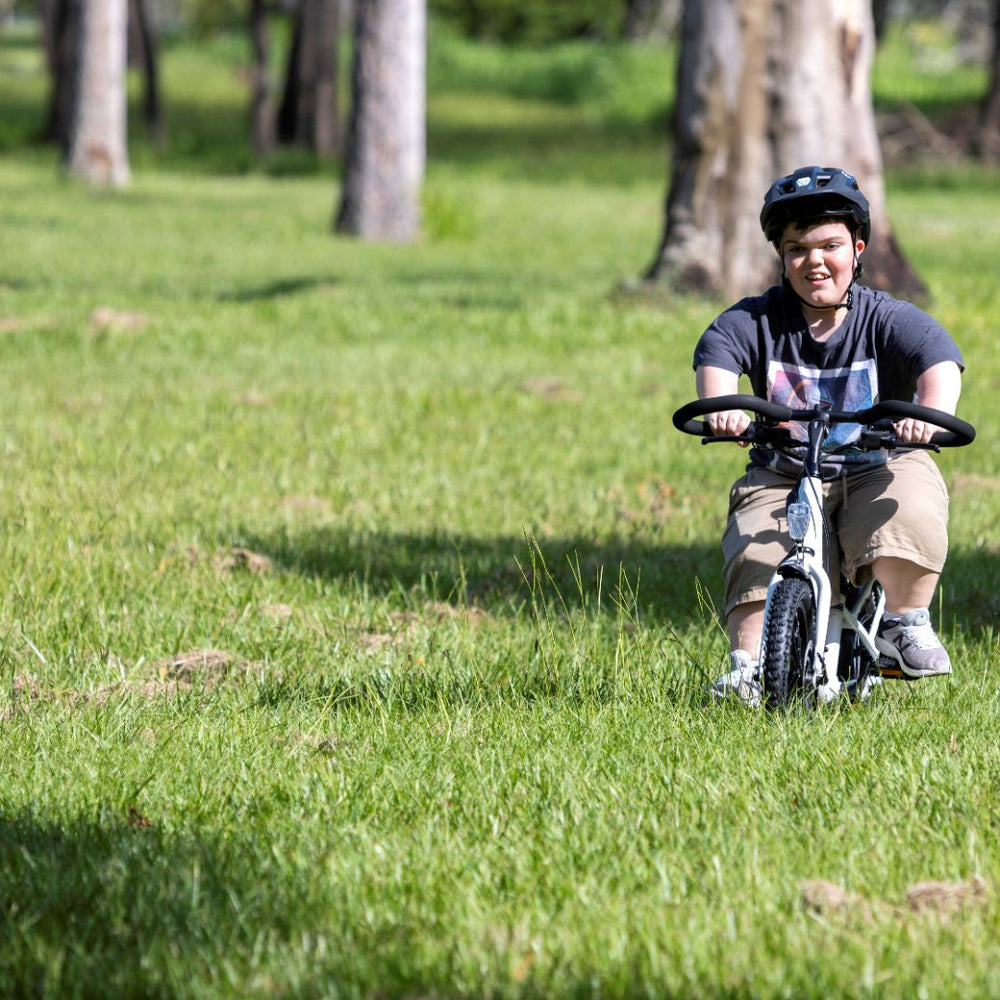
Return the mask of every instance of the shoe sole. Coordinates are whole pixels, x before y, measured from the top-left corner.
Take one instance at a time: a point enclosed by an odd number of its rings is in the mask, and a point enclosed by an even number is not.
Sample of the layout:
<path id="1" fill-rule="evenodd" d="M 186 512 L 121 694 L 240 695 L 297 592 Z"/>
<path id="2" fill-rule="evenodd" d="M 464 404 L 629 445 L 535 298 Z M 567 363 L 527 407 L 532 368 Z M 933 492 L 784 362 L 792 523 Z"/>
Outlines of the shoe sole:
<path id="1" fill-rule="evenodd" d="M 951 665 L 945 669 L 938 669 L 926 671 L 916 671 L 908 667 L 901 661 L 882 653 L 879 662 L 879 672 L 882 677 L 912 681 L 937 676 L 946 676 L 952 673 Z"/>

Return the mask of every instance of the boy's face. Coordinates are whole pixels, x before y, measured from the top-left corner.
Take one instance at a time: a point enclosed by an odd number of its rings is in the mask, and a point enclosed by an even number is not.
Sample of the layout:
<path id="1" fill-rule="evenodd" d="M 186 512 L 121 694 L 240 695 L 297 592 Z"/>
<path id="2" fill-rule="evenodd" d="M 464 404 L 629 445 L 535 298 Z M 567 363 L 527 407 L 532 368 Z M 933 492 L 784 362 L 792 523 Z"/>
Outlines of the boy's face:
<path id="1" fill-rule="evenodd" d="M 853 238 L 848 225 L 839 219 L 800 227 L 790 223 L 783 232 L 779 246 L 786 274 L 794 290 L 806 303 L 821 308 L 839 304 L 844 300 L 853 278 L 857 257 L 866 247 L 862 240 Z"/>

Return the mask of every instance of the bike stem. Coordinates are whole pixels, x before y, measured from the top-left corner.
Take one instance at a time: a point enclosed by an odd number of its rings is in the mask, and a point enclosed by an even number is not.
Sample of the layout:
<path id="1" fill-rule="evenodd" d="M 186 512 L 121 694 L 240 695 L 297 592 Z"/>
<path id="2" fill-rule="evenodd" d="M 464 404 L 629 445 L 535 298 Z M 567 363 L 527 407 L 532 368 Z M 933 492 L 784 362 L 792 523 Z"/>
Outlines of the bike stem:
<path id="1" fill-rule="evenodd" d="M 821 458 L 822 446 L 829 432 L 830 422 L 831 404 L 827 402 L 819 402 L 813 409 L 813 415 L 807 425 L 808 435 L 808 444 L 807 451 L 804 461 L 804 471 L 806 476 L 817 478 L 821 478 Z"/>

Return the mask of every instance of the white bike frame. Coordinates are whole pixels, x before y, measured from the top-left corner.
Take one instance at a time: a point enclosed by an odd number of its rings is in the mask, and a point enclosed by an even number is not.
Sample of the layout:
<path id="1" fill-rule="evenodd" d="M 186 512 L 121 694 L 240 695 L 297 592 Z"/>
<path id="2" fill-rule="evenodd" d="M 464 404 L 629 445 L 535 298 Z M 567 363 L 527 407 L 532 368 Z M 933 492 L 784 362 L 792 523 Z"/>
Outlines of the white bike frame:
<path id="1" fill-rule="evenodd" d="M 825 568 L 825 540 L 827 528 L 823 502 L 822 480 L 819 475 L 807 474 L 800 479 L 787 511 L 788 532 L 795 544 L 793 551 L 779 563 L 769 582 L 758 662 L 763 662 L 772 598 L 777 584 L 790 577 L 798 577 L 808 582 L 813 592 L 816 610 L 813 675 L 820 700 L 832 700 L 841 693 L 842 683 L 838 676 L 841 636 L 844 628 L 853 630 L 875 664 L 880 655 L 873 641 L 884 612 L 885 598 L 882 589 L 878 587 L 875 614 L 869 628 L 861 622 L 859 616 L 874 587 L 874 580 L 870 580 L 859 590 L 852 607 L 841 602 L 835 603 L 832 582 Z"/>

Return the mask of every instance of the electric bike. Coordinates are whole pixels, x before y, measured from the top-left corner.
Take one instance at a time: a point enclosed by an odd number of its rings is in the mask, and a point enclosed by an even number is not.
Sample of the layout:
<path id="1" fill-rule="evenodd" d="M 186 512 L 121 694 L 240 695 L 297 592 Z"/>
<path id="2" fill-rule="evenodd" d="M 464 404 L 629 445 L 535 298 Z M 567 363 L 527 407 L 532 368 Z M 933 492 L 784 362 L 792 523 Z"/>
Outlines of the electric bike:
<path id="1" fill-rule="evenodd" d="M 788 553 L 777 565 L 769 583 L 759 658 L 765 705 L 776 709 L 796 702 L 809 706 L 832 701 L 842 694 L 861 699 L 881 677 L 908 679 L 893 660 L 881 656 L 874 642 L 886 606 L 882 587 L 872 579 L 857 587 L 841 576 L 836 589 L 829 576 L 830 547 L 837 544 L 823 506 L 823 462 L 826 457 L 849 451 L 931 450 L 968 445 L 976 438 L 974 426 L 946 412 L 902 401 L 885 401 L 855 412 L 835 412 L 824 402 L 802 409 L 794 409 L 753 396 L 740 394 L 698 399 L 683 406 L 672 415 L 676 429 L 702 438 L 702 444 L 733 441 L 785 453 L 798 459 L 802 468 L 789 495 L 786 510 Z M 717 412 L 738 409 L 756 416 L 741 435 L 713 435 L 708 424 L 695 418 Z M 941 428 L 926 445 L 900 442 L 893 424 L 910 417 Z M 846 443 L 831 443 L 831 430 L 838 424 L 858 424 L 857 432 L 846 435 Z"/>

